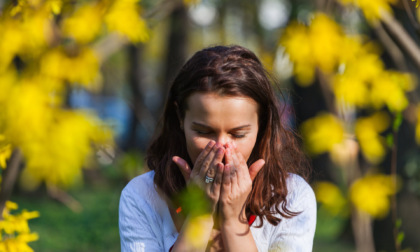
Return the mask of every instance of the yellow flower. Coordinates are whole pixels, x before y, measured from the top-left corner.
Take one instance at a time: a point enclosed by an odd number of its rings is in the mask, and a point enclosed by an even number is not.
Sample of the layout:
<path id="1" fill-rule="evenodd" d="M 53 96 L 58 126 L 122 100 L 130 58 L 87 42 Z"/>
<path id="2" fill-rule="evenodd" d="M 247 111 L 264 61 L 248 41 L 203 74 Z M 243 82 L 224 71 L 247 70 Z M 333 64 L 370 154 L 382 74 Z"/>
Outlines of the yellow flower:
<path id="1" fill-rule="evenodd" d="M 342 142 L 344 138 L 344 129 L 342 124 L 337 118 L 330 114 L 325 113 L 321 113 L 315 117 L 310 119 L 306 121 L 302 124 L 301 129 L 305 146 L 310 153 L 315 155 L 324 153 L 333 149 L 334 145 L 338 144 Z"/>
<path id="2" fill-rule="evenodd" d="M 359 55 L 344 64 L 344 69 L 343 73 L 335 75 L 333 79 L 333 90 L 338 102 L 343 102 L 350 105 L 356 106 L 360 108 L 364 108 L 371 105 L 371 97 L 372 93 L 371 88 L 371 83 L 382 76 L 384 72 L 383 68 L 383 64 L 378 55 L 371 53 L 367 53 L 364 49 L 360 48 Z"/>
<path id="3" fill-rule="evenodd" d="M 391 71 L 385 71 L 373 81 L 372 84 L 371 98 L 372 104 L 375 108 L 379 108 L 385 105 L 393 112 L 400 112 L 407 107 L 409 102 L 406 96 L 404 91 L 411 91 L 414 85 L 409 75 Z"/>
<path id="4" fill-rule="evenodd" d="M 340 26 L 330 18 L 323 14 L 316 14 L 309 28 L 310 36 L 310 44 L 312 48 L 312 55 L 315 60 L 317 65 L 323 72 L 330 73 L 334 71 L 337 66 L 338 60 L 340 55 L 342 51 L 341 45 L 344 37 Z"/>
<path id="5" fill-rule="evenodd" d="M 379 134 L 384 131 L 388 128 L 390 124 L 390 120 L 387 114 L 379 112 L 369 117 L 361 118 L 356 120 L 355 130 L 356 136 L 359 141 L 362 152 L 366 159 L 372 163 L 375 164 L 379 163 L 383 159 L 386 150 L 384 138 Z"/>
<path id="6" fill-rule="evenodd" d="M 62 27 L 63 33 L 67 36 L 73 37 L 77 41 L 81 43 L 86 43 L 91 41 L 96 38 L 100 31 L 101 31 L 102 23 L 103 12 L 101 8 L 98 4 L 85 4 L 78 9 L 71 17 L 64 19 Z"/>
<path id="7" fill-rule="evenodd" d="M 353 76 L 349 74 L 345 74 L 343 75 L 336 75 L 333 79 L 333 89 L 334 93 L 337 98 L 337 102 L 343 102 L 347 104 L 352 105 L 363 108 L 369 105 L 369 91 L 368 87 L 365 82 L 357 78 L 357 76 Z"/>
<path id="8" fill-rule="evenodd" d="M 61 13 L 62 7 L 63 2 L 60 0 L 48 0 L 50 1 L 46 1 L 46 5 L 47 5 L 49 10 L 54 14 L 57 15 Z"/>
<path id="9" fill-rule="evenodd" d="M 72 57 L 67 56 L 65 52 L 59 49 L 52 50 L 41 59 L 41 73 L 47 76 L 68 81 L 72 84 L 79 84 L 89 89 L 94 90 L 98 89 L 100 84 L 99 63 L 97 55 L 95 54 L 93 50 L 86 48 L 82 48 L 76 56 Z"/>
<path id="10" fill-rule="evenodd" d="M 397 187 L 392 177 L 390 176 L 378 174 L 379 175 L 369 175 L 360 179 L 356 180 L 350 187 L 350 198 L 355 207 L 362 211 L 363 211 L 376 218 L 380 218 L 385 217 L 388 212 L 390 207 L 390 202 L 389 197 L 397 192 Z"/>
<path id="11" fill-rule="evenodd" d="M 137 4 L 138 0 L 118 0 L 113 3 L 105 17 L 105 22 L 107 26 L 110 31 L 114 31 L 122 35 L 127 37 L 131 42 L 146 42 L 149 38 L 149 31 L 146 23 L 144 19 L 140 17 L 139 12 L 140 12 L 139 8 Z"/>
<path id="12" fill-rule="evenodd" d="M 10 144 L 5 144 L 7 145 L 0 145 L 0 167 L 4 169 L 6 168 L 6 162 L 10 157 L 12 153 L 12 149 Z M 0 137 L 2 136 L 1 134 Z"/>
<path id="13" fill-rule="evenodd" d="M 390 4 L 393 4 L 397 2 L 397 0 L 339 0 L 344 4 L 352 4 L 356 6 L 362 10 L 367 20 L 371 22 L 381 18 L 383 12 L 391 13 L 392 11 Z"/>
<path id="14" fill-rule="evenodd" d="M 315 62 L 312 53 L 310 43 L 309 29 L 304 25 L 293 22 L 285 29 L 284 33 L 281 38 L 280 43 L 285 49 L 294 65 L 294 72 L 299 83 L 303 86 L 307 86 L 311 84 L 314 78 L 315 69 Z"/>
<path id="15" fill-rule="evenodd" d="M 17 74 L 15 69 L 13 68 L 9 68 L 3 72 L 0 71 L 0 90 L 2 90 L 2 92 L 0 92 L 0 105 L 3 109 L 5 105 L 2 104 L 7 100 L 7 99 L 10 95 L 11 90 L 13 86 L 17 81 Z M 1 119 L 1 112 L 0 114 L 0 121 Z M 1 39 L 0 42 L 1 44 Z"/>
<path id="16" fill-rule="evenodd" d="M 28 224 L 28 220 L 39 217 L 39 212 L 35 211 L 29 212 L 24 210 L 19 214 L 11 214 L 11 210 L 15 210 L 19 207 L 15 202 L 7 201 L 4 209 L 2 214 L 3 218 L 0 222 L 0 232 L 4 231 L 7 235 L 15 235 L 16 233 L 23 234 L 30 234 L 30 229 Z"/>
<path id="17" fill-rule="evenodd" d="M 416 8 L 419 6 L 420 2 L 420 0 L 412 0 L 413 2 L 416 1 Z"/>
<path id="18" fill-rule="evenodd" d="M 23 19 L 22 26 L 22 31 L 24 34 L 24 42 L 22 50 L 27 55 L 39 55 L 51 40 L 53 36 L 53 28 L 52 19 L 49 12 L 44 9 L 32 13 Z"/>
<path id="19" fill-rule="evenodd" d="M 303 86 L 309 86 L 313 81 L 316 67 L 325 73 L 328 74 L 335 72 L 341 60 L 351 57 L 349 55 L 354 54 L 358 48 L 353 48 L 356 40 L 347 39 L 339 25 L 333 20 L 324 14 L 317 13 L 308 27 L 302 24 L 293 23 L 286 28 L 279 43 L 284 47 L 294 65 L 294 72 L 299 84 Z M 353 52 L 343 52 L 343 45 L 353 49 Z"/>
<path id="20" fill-rule="evenodd" d="M 24 81 L 14 87 L 9 94 L 8 100 L 5 103 L 4 113 L 5 133 L 6 136 L 13 146 L 19 147 L 23 144 L 43 139 L 48 134 L 46 126 L 52 121 L 52 110 L 49 103 L 50 99 L 48 93 L 45 93 L 40 86 L 29 82 Z M 31 125 L 31 130 L 28 130 L 28 125 Z"/>
<path id="21" fill-rule="evenodd" d="M 328 182 L 317 182 L 314 186 L 314 190 L 316 197 L 317 201 L 321 203 L 324 208 L 334 216 L 339 215 L 339 214 L 344 215 L 348 214 L 347 207 L 347 201 L 339 188 L 335 184 Z"/>
<path id="22" fill-rule="evenodd" d="M 22 31 L 21 26 L 19 22 L 15 20 L 6 19 L 0 21 L 0 55 L 1 55 L 0 60 L 0 73 L 4 71 L 9 65 L 15 55 L 19 53 L 23 45 L 25 39 L 25 35 Z"/>
<path id="23" fill-rule="evenodd" d="M 14 202 L 10 201 L 6 201 L 5 207 L 7 210 L 8 211 L 12 210 L 16 210 L 18 209 L 18 205 Z"/>
<path id="24" fill-rule="evenodd" d="M 20 183 L 25 190 L 32 190 L 37 188 L 41 182 L 45 181 L 47 185 L 54 185 L 65 188 L 81 182 L 82 175 L 81 170 L 87 161 L 87 157 L 93 154 L 92 142 L 110 141 L 111 133 L 104 137 L 104 131 L 94 118 L 85 113 L 79 112 L 61 111 L 59 114 L 55 114 L 53 123 L 48 127 L 48 135 L 42 141 L 34 142 L 27 142 L 21 147 L 27 161 L 27 164 L 22 173 Z"/>

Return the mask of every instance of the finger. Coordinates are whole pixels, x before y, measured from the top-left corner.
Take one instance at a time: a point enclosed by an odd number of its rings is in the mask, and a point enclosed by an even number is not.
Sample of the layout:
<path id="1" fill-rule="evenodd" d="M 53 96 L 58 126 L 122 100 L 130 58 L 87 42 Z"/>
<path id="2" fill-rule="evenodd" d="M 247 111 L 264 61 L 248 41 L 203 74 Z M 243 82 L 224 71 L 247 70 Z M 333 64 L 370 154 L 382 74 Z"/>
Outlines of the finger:
<path id="1" fill-rule="evenodd" d="M 227 163 L 224 167 L 222 183 L 222 193 L 230 194 L 231 190 L 231 166 L 228 164 Z"/>
<path id="2" fill-rule="evenodd" d="M 258 173 L 263 167 L 265 165 L 265 161 L 262 159 L 260 159 L 255 162 L 249 167 L 249 175 L 252 181 L 253 181 Z"/>
<path id="3" fill-rule="evenodd" d="M 222 163 L 218 163 L 217 165 L 217 169 L 214 181 L 212 184 L 211 188 L 211 192 L 218 198 L 220 194 L 220 190 L 223 177 L 224 166 Z"/>
<path id="4" fill-rule="evenodd" d="M 202 170 L 202 172 L 206 172 L 202 175 L 203 177 L 206 176 L 212 177 L 214 178 L 216 172 L 217 166 L 218 163 L 222 162 L 225 152 L 225 148 L 223 147 L 219 147 L 217 150 L 215 155 L 207 171 L 206 170 Z"/>
<path id="5" fill-rule="evenodd" d="M 240 153 L 235 150 L 232 153 L 232 157 L 234 165 L 237 170 L 239 181 L 243 179 L 244 177 L 245 172 L 244 169 L 247 169 L 247 165 L 240 162 L 239 157 L 238 157 Z"/>
<path id="6" fill-rule="evenodd" d="M 235 193 L 234 192 L 239 186 L 238 181 L 239 183 L 238 174 L 238 169 L 236 169 L 232 168 L 230 173 L 231 175 L 231 193 Z"/>
<path id="7" fill-rule="evenodd" d="M 195 174 L 199 176 L 200 179 L 204 179 L 205 175 L 207 172 L 215 156 L 217 151 L 220 147 L 220 144 L 216 143 L 213 147 L 202 162 L 201 165 L 196 165 L 197 169 L 195 171 L 196 172 Z M 192 171 L 194 172 L 194 170 Z"/>
<path id="8" fill-rule="evenodd" d="M 232 151 L 233 149 L 231 144 L 228 144 L 225 155 L 225 164 L 229 164 L 233 165 Z"/>
<path id="9" fill-rule="evenodd" d="M 203 150 L 199 155 L 196 160 L 194 167 L 201 167 L 202 164 L 205 159 L 211 151 L 216 143 L 214 140 L 211 140 L 206 146 Z M 195 172 L 198 174 L 199 170 L 197 169 Z"/>
<path id="10" fill-rule="evenodd" d="M 172 159 L 173 162 L 177 165 L 181 172 L 186 182 L 188 182 L 190 177 L 191 171 L 191 169 L 187 162 L 183 159 L 177 156 L 173 156 Z"/>

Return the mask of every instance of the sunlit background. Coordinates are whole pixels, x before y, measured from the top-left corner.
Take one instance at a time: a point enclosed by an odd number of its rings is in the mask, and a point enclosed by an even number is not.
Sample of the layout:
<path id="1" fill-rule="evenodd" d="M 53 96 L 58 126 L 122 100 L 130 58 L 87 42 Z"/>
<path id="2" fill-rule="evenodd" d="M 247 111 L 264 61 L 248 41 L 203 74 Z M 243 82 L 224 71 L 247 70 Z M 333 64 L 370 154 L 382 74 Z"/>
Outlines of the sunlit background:
<path id="1" fill-rule="evenodd" d="M 283 119 L 301 135 L 303 147 L 312 161 L 313 168 L 312 185 L 318 200 L 318 219 L 313 251 L 420 251 L 420 193 L 420 107 L 418 81 L 420 66 L 420 8 L 417 1 L 403 0 L 261 0 L 257 1 L 229 0 L 96 0 L 73 1 L 53 0 L 0 0 L 0 156 L 1 176 L 0 193 L 1 229 L 0 251 L 119 251 L 118 216 L 118 203 L 121 190 L 130 179 L 149 170 L 144 163 L 144 153 L 156 127 L 170 83 L 179 68 L 196 51 L 208 46 L 238 44 L 253 50 L 280 84 L 284 95 L 280 96 L 286 109 Z"/>

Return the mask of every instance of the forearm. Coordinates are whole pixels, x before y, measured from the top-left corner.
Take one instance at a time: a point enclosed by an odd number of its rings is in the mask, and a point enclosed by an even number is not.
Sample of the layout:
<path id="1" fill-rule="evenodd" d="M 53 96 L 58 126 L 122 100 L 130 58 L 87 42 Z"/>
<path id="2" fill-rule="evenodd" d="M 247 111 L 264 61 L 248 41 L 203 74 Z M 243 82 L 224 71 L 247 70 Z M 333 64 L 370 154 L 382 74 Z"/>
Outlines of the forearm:
<path id="1" fill-rule="evenodd" d="M 172 248 L 172 252 L 185 251 L 205 251 L 208 242 L 211 234 L 214 223 L 213 218 L 210 214 L 196 217 L 187 217 L 175 243 Z"/>
<path id="2" fill-rule="evenodd" d="M 250 227 L 247 222 L 241 222 L 238 220 L 231 222 L 224 222 L 221 227 L 221 231 L 223 239 L 223 243 L 226 251 L 258 251 L 253 237 L 251 232 Z"/>

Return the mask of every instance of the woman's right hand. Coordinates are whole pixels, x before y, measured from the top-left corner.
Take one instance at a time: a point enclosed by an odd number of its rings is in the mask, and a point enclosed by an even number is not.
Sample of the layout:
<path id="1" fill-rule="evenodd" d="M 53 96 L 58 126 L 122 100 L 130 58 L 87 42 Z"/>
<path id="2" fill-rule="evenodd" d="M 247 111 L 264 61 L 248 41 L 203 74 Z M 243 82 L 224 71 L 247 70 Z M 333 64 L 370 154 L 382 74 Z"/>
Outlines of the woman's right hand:
<path id="1" fill-rule="evenodd" d="M 212 203 L 212 213 L 214 213 L 219 199 L 224 167 L 222 162 L 225 154 L 225 149 L 222 145 L 211 140 L 197 158 L 195 163 L 193 169 L 191 169 L 187 162 L 183 159 L 181 157 L 175 156 L 172 159 L 176 164 L 182 173 L 187 184 L 187 186 L 193 184 L 198 186 L 204 190 L 210 199 Z M 207 176 L 215 179 L 213 182 L 207 183 L 205 181 Z"/>

